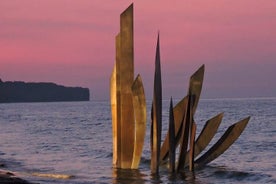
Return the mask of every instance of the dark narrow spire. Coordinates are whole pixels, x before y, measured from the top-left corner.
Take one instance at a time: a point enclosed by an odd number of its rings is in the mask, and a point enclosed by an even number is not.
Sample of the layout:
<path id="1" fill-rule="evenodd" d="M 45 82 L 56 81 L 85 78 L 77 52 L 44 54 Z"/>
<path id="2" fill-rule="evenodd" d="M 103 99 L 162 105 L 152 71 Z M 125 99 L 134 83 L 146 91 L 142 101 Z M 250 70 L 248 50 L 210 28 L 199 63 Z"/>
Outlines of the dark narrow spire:
<path id="1" fill-rule="evenodd" d="M 175 172 L 175 151 L 176 147 L 175 138 L 175 125 L 174 120 L 173 105 L 172 96 L 170 102 L 169 119 L 169 166 L 170 172 Z"/>
<path id="2" fill-rule="evenodd" d="M 152 124 L 152 131 L 151 129 L 152 135 L 151 134 L 152 140 L 152 147 L 151 152 L 152 150 L 151 157 L 151 169 L 152 173 L 157 173 L 159 172 L 160 152 L 161 140 L 162 120 L 162 94 L 161 73 L 160 58 L 159 37 L 159 32 L 158 34 L 156 50 L 155 65 L 154 84 L 153 103 Z"/>

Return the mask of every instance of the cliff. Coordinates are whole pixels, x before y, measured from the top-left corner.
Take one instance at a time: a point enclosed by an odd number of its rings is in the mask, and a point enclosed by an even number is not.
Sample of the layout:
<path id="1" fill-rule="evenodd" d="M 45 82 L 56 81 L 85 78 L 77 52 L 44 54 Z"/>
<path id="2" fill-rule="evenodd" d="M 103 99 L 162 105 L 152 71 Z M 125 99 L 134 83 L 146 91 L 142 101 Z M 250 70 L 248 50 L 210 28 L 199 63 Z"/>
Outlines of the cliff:
<path id="1" fill-rule="evenodd" d="M 3 82 L 0 78 L 0 103 L 19 102 L 44 102 L 67 101 L 89 101 L 89 88 L 73 87 L 67 87 L 59 85 L 52 83 L 37 83 L 13 82 L 9 82 L 11 81 Z"/>

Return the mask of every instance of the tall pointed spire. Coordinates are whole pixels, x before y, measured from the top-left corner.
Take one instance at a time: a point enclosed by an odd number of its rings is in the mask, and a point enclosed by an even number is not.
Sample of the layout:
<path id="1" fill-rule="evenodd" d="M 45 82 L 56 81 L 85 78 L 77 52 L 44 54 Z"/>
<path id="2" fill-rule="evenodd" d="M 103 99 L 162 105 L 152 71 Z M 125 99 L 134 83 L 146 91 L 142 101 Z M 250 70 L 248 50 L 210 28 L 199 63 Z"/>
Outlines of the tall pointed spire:
<path id="1" fill-rule="evenodd" d="M 175 128 L 174 118 L 173 107 L 172 96 L 170 102 L 169 119 L 169 166 L 170 172 L 175 172 L 175 153 L 176 149 Z"/>
<path id="2" fill-rule="evenodd" d="M 160 57 L 159 36 L 159 32 L 158 34 L 156 50 L 155 65 L 154 84 L 153 105 L 152 119 L 151 142 L 152 143 L 151 148 L 151 169 L 152 173 L 158 173 L 159 171 L 160 152 L 161 140 L 162 120 L 162 94 L 161 73 Z"/>

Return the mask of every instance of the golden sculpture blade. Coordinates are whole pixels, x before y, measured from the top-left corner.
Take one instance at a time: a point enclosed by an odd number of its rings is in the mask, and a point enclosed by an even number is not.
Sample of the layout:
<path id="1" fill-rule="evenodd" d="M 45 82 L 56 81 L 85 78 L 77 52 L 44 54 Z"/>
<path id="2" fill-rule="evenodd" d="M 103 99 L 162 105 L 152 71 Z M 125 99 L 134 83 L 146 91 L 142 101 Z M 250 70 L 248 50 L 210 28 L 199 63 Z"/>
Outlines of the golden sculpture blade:
<path id="1" fill-rule="evenodd" d="M 112 74 L 110 80 L 110 98 L 111 104 L 112 122 L 112 126 L 113 144 L 113 166 L 117 167 L 117 162 L 118 160 L 117 155 L 117 151 L 118 143 L 117 145 L 118 140 L 117 133 L 117 112 L 116 101 L 117 103 L 116 94 L 116 64 L 113 69 Z"/>
<path id="2" fill-rule="evenodd" d="M 171 97 L 170 103 L 169 120 L 169 166 L 170 172 L 175 172 L 175 152 L 176 148 L 175 137 L 175 127 L 174 122 L 173 105 L 172 99 Z"/>
<path id="3" fill-rule="evenodd" d="M 134 146 L 135 125 L 134 122 L 134 114 L 131 88 L 134 78 L 133 50 L 133 3 L 120 15 L 120 72 L 120 80 L 121 96 L 120 100 L 121 110 L 121 162 L 121 168 L 131 168 L 133 156 Z"/>
<path id="4" fill-rule="evenodd" d="M 229 127 L 219 140 L 203 155 L 195 162 L 195 167 L 201 167 L 214 160 L 215 159 L 227 150 L 238 138 L 241 134 L 245 128 L 250 118 L 251 117 L 248 117 L 236 123 Z"/>
<path id="5" fill-rule="evenodd" d="M 193 105 L 192 111 L 194 116 L 197 107 L 201 92 L 202 88 L 203 81 L 204 75 L 205 66 L 203 64 L 190 78 L 189 89 L 188 94 L 193 95 L 194 100 Z"/>
<path id="6" fill-rule="evenodd" d="M 142 153 L 144 143 L 144 139 L 146 131 L 146 102 L 144 90 L 142 80 L 140 76 L 141 75 L 138 75 L 135 80 L 132 86 L 133 100 L 133 104 L 135 119 L 135 139 L 134 146 L 133 159 L 131 168 L 133 169 L 137 169 L 139 165 Z"/>
<path id="7" fill-rule="evenodd" d="M 223 113 L 220 113 L 206 122 L 203 129 L 202 130 L 195 142 L 194 151 L 194 156 L 195 158 L 205 149 L 212 139 L 217 131 L 218 128 L 221 122 L 223 117 Z M 189 159 L 186 155 L 186 158 L 185 165 L 187 165 L 189 161 Z M 187 155 L 188 155 L 191 153 L 188 152 Z"/>
<path id="8" fill-rule="evenodd" d="M 154 86 L 153 103 L 152 122 L 151 139 L 152 137 L 151 154 L 151 172 L 154 173 L 158 173 L 159 171 L 160 150 L 161 140 L 162 120 L 162 94 L 161 73 L 160 58 L 159 39 L 159 35 L 158 35 L 156 51 L 155 65 Z"/>
<path id="9" fill-rule="evenodd" d="M 114 70 L 116 71 L 115 75 L 115 81 L 113 85 L 116 87 L 116 94 L 115 92 L 116 98 L 116 103 L 115 101 L 116 109 L 116 114 L 112 119 L 112 120 L 115 119 L 117 120 L 111 125 L 114 125 L 115 136 L 114 135 L 115 139 L 114 141 L 113 139 L 114 145 L 117 145 L 117 148 L 115 148 L 116 152 L 114 154 L 113 152 L 113 157 L 117 158 L 116 164 L 115 166 L 120 168 L 121 166 L 121 87 L 120 78 L 121 78 L 120 74 L 120 70 L 121 60 L 120 62 L 121 49 L 120 44 L 121 46 L 120 40 L 121 42 L 120 35 L 121 34 L 117 34 L 115 41 L 116 39 L 116 59 L 115 68 Z"/>

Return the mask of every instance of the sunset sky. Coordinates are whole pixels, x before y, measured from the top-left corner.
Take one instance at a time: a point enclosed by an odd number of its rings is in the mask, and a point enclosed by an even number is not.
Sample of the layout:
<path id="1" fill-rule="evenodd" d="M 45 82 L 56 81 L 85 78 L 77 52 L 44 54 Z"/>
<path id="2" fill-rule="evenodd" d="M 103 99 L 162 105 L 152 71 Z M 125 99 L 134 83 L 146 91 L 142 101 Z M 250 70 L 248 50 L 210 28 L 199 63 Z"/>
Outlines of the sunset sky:
<path id="1" fill-rule="evenodd" d="M 143 0 L 132 1 L 124 0 L 23 0 L 0 0 L 0 78 L 4 81 L 53 82 L 68 86 L 80 86 L 90 88 L 91 100 L 109 99 L 109 80 L 115 60 L 115 37 L 119 30 L 119 14 L 134 1 L 134 22 L 135 74 L 141 74 L 145 88 L 147 99 L 152 99 L 153 87 L 154 63 L 157 34 L 160 30 L 161 65 L 163 92 L 163 98 L 180 98 L 186 96 L 189 76 L 205 63 L 205 75 L 202 94 L 203 98 L 258 97 L 276 97 L 276 0 L 176 0 L 172 1 L 164 0 L 155 1 Z"/>

